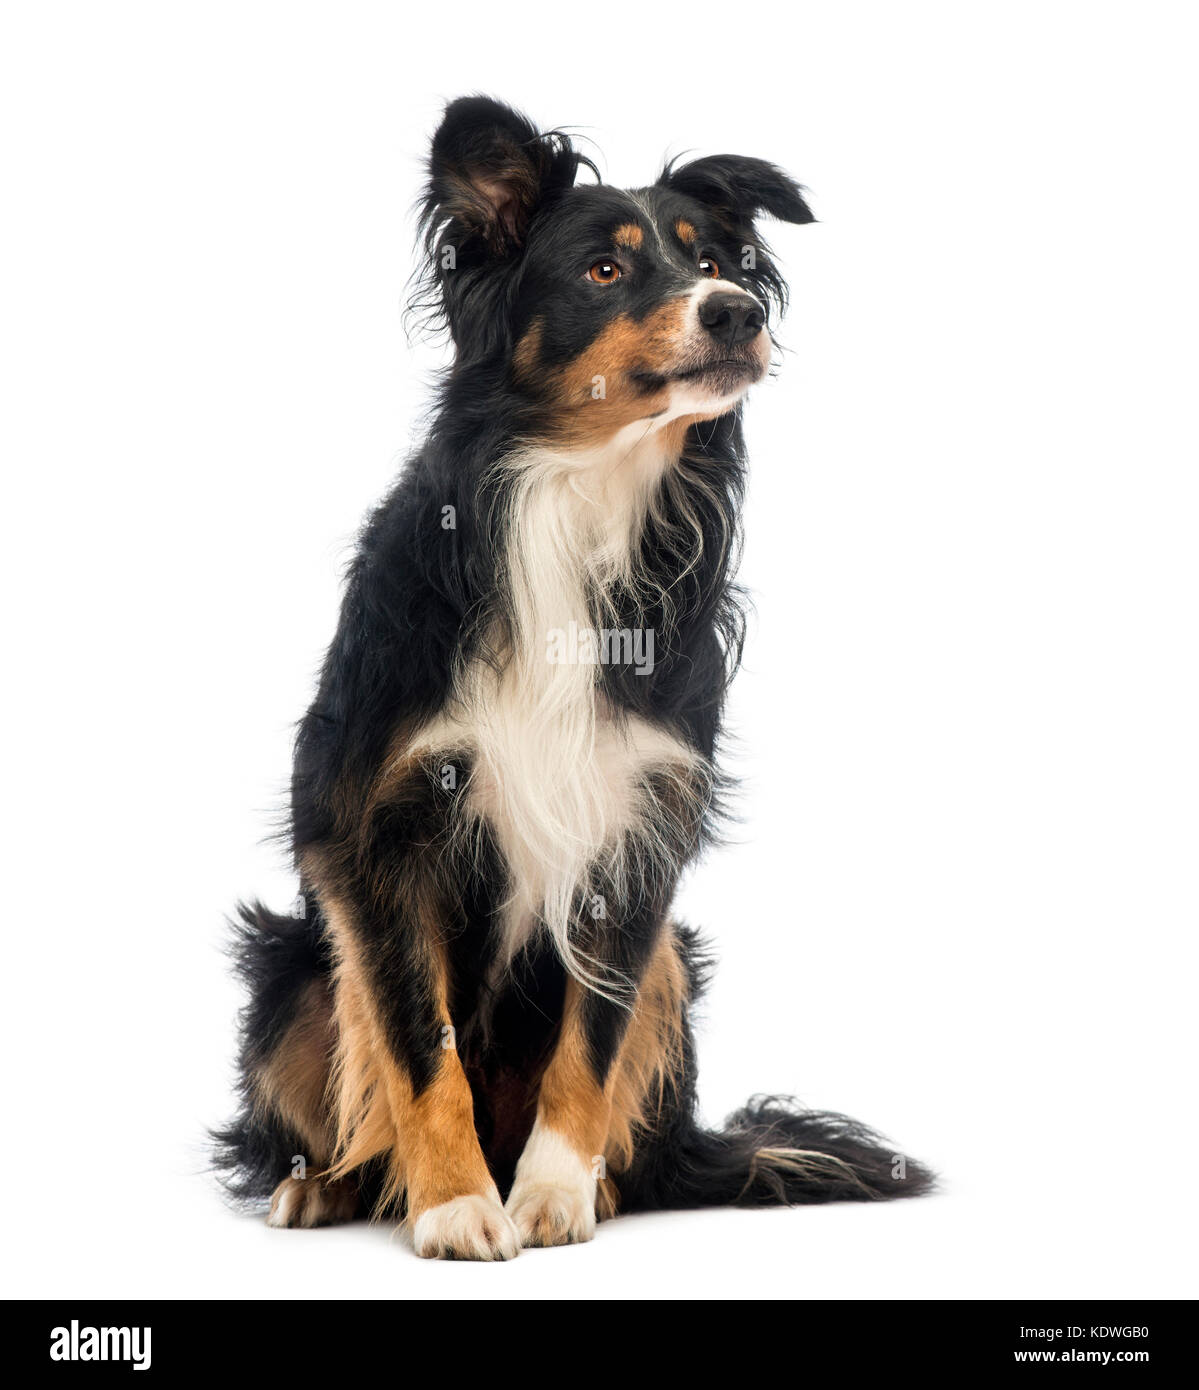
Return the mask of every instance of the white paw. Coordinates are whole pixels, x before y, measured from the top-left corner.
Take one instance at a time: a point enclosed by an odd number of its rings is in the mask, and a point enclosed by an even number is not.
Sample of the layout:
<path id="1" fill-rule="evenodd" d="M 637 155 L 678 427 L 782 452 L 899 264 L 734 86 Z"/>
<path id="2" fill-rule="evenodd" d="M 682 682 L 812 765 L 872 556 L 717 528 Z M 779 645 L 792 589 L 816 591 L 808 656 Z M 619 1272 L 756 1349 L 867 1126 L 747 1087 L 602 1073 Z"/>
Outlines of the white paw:
<path id="1" fill-rule="evenodd" d="M 413 1239 L 417 1255 L 426 1258 L 444 1258 L 488 1261 L 512 1259 L 519 1253 L 520 1243 L 516 1230 L 498 1200 L 498 1196 L 473 1194 L 455 1198 L 425 1211 L 417 1219 L 413 1228 Z"/>
<path id="2" fill-rule="evenodd" d="M 276 1228 L 306 1228 L 348 1222 L 354 1218 L 358 1204 L 357 1190 L 352 1180 L 346 1179 L 326 1184 L 317 1178 L 300 1179 L 289 1177 L 279 1183 L 272 1196 L 266 1225 Z"/>
<path id="3" fill-rule="evenodd" d="M 594 1188 L 562 1187 L 528 1183 L 515 1185 L 505 1209 L 514 1223 L 523 1247 L 546 1247 L 586 1242 L 594 1237 L 596 1225 Z"/>
<path id="4" fill-rule="evenodd" d="M 591 1168 L 562 1136 L 545 1126 L 538 1119 L 517 1168 L 516 1177 L 505 1208 L 515 1225 L 524 1247 L 567 1245 L 592 1240 L 596 1226 L 596 1179 Z"/>

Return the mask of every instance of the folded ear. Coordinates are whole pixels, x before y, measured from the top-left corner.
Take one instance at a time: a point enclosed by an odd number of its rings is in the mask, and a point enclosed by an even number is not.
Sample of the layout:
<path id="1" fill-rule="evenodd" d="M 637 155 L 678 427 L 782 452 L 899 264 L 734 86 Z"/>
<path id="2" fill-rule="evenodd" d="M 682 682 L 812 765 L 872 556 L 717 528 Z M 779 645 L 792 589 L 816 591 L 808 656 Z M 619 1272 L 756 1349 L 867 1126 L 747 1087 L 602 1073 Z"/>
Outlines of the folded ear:
<path id="1" fill-rule="evenodd" d="M 803 225 L 815 220 L 798 184 L 773 164 L 760 159 L 730 155 L 719 155 L 698 159 L 678 168 L 668 165 L 659 178 L 659 184 L 693 198 L 711 207 L 735 227 L 747 226 L 762 211 L 784 221 Z"/>
<path id="2" fill-rule="evenodd" d="M 531 219 L 541 204 L 574 182 L 580 164 L 591 163 L 574 151 L 568 138 L 557 132 L 540 133 L 526 117 L 498 101 L 479 96 L 460 98 L 449 104 L 433 140 L 422 220 L 429 243 L 453 242 L 460 253 L 470 245 L 492 256 L 509 255 L 522 244 Z"/>

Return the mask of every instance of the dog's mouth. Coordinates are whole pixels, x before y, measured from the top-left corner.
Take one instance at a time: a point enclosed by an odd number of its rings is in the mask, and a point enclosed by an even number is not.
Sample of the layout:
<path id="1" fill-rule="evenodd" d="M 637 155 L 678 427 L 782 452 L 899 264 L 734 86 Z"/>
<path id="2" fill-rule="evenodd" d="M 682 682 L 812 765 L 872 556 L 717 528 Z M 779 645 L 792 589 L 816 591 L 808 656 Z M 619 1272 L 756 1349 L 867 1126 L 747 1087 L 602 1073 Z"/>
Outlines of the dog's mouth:
<path id="1" fill-rule="evenodd" d="M 716 394 L 725 395 L 753 384 L 764 374 L 763 364 L 758 357 L 737 356 L 717 358 L 662 373 L 645 371 L 634 373 L 634 379 L 646 391 L 659 391 L 675 384 L 693 384 L 711 389 Z"/>
<path id="2" fill-rule="evenodd" d="M 758 361 L 739 357 L 737 358 L 724 358 L 696 366 L 679 372 L 671 376 L 670 380 L 683 382 L 713 380 L 752 381 L 757 379 L 761 371 L 761 365 Z"/>

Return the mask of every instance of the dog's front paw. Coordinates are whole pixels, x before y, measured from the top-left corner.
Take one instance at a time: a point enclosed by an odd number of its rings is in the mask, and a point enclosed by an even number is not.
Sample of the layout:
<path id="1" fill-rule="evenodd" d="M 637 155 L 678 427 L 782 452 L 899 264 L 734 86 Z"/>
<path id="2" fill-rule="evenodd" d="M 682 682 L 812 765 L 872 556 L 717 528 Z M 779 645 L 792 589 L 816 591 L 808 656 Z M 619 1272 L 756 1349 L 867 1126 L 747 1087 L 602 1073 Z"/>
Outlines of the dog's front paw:
<path id="1" fill-rule="evenodd" d="M 517 1168 L 516 1177 L 505 1208 L 515 1225 L 524 1247 L 558 1246 L 586 1242 L 594 1237 L 596 1225 L 596 1178 L 591 1167 L 572 1144 L 538 1118 Z"/>
<path id="2" fill-rule="evenodd" d="M 422 1257 L 491 1261 L 512 1259 L 519 1253 L 520 1241 L 515 1227 L 495 1196 L 473 1194 L 461 1196 L 428 1209 L 419 1215 L 413 1227 L 413 1239 L 416 1253 Z"/>
<path id="3" fill-rule="evenodd" d="M 596 1229 L 595 1196 L 590 1186 L 553 1186 L 531 1182 L 516 1184 L 505 1207 L 514 1224 L 523 1247 L 546 1247 L 580 1243 L 592 1240 Z"/>

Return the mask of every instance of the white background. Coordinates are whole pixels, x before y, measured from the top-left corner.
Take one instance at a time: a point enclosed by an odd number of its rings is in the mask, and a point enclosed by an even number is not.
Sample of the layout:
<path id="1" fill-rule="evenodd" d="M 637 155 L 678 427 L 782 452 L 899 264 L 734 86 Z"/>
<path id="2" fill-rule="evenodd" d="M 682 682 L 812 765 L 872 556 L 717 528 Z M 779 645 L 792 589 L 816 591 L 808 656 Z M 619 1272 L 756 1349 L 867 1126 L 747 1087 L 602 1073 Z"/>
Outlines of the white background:
<path id="1" fill-rule="evenodd" d="M 1181 4 L 1009 3 L 997 5 L 587 6 L 8 4 L 0 32 L 5 660 L 5 1285 L 18 1296 L 1194 1296 L 1193 1036 L 1197 749 L 1196 562 L 1194 47 Z M 810 187 L 820 225 L 772 231 L 795 291 L 781 376 L 754 393 L 746 566 L 758 613 L 730 713 L 746 783 L 738 844 L 707 859 L 687 883 L 682 914 L 710 929 L 723 965 L 702 1016 L 702 1105 L 714 1121 L 755 1090 L 780 1090 L 863 1117 L 944 1172 L 943 1195 L 913 1204 L 650 1216 L 606 1224 L 591 1247 L 531 1252 L 505 1267 L 426 1264 L 385 1228 L 280 1233 L 226 1211 L 203 1171 L 202 1127 L 228 1114 L 236 991 L 220 953 L 223 914 L 240 894 L 288 902 L 295 885 L 266 835 L 282 806 L 292 726 L 309 699 L 356 526 L 418 436 L 435 351 L 406 344 L 400 318 L 421 160 L 443 100 L 481 89 L 594 137 L 610 182 L 650 182 L 666 153 L 734 151 L 775 159 Z"/>

